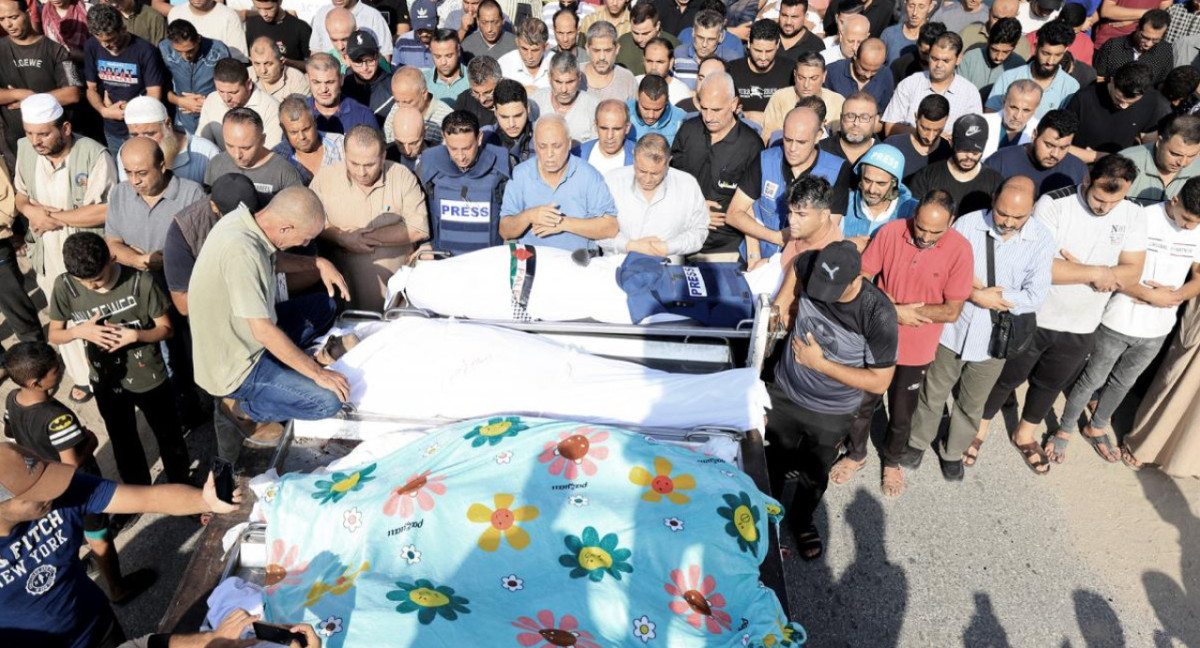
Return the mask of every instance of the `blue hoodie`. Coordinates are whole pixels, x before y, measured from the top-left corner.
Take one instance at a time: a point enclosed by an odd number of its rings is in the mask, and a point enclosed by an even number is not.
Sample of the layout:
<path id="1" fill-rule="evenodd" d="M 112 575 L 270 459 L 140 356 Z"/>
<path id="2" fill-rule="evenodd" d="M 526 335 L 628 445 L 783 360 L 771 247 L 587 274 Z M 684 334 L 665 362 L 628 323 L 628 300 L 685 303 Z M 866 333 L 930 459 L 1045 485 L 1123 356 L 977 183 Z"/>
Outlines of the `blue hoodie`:
<path id="1" fill-rule="evenodd" d="M 870 220 L 863 211 L 862 199 L 859 189 L 855 188 L 849 195 L 847 211 L 842 220 L 842 233 L 847 238 L 868 235 L 873 236 L 876 231 L 884 225 L 894 220 L 911 218 L 919 201 L 912 196 L 910 190 L 902 183 L 898 183 L 899 195 L 896 199 L 897 205 L 888 219 L 874 222 Z"/>

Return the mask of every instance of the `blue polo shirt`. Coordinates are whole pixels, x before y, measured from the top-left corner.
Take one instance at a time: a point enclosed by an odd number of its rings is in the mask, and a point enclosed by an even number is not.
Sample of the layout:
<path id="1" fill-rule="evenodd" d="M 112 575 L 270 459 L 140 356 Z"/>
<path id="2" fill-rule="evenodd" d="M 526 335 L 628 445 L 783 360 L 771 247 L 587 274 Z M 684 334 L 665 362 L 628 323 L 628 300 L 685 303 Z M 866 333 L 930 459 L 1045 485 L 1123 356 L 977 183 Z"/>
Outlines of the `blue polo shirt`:
<path id="1" fill-rule="evenodd" d="M 642 136 L 651 133 L 657 133 L 663 135 L 667 140 L 668 144 L 672 144 L 679 129 L 686 119 L 686 113 L 681 109 L 668 103 L 664 112 L 654 124 L 649 125 L 644 122 L 638 113 L 636 100 L 628 100 L 627 104 L 632 126 L 632 134 L 635 141 L 640 140 Z"/>
<path id="2" fill-rule="evenodd" d="M 514 170 L 512 179 L 506 186 L 501 208 L 501 218 L 509 217 L 536 206 L 556 203 L 564 216 L 584 219 L 617 214 L 617 208 L 602 175 L 593 167 L 574 155 L 570 155 L 565 175 L 557 188 L 552 188 L 540 177 L 536 155 L 518 165 Z M 520 242 L 528 245 L 549 246 L 569 250 L 594 247 L 595 242 L 571 233 L 557 233 L 544 238 L 534 235 L 531 228 L 521 237 Z"/>
<path id="3" fill-rule="evenodd" d="M 828 66 L 824 86 L 843 97 L 849 97 L 860 90 L 858 83 L 852 76 L 850 59 L 841 59 Z M 881 111 L 888 105 L 895 90 L 895 80 L 891 69 L 887 66 L 882 66 L 877 73 L 861 90 L 874 97 Z"/>
<path id="4" fill-rule="evenodd" d="M 425 70 L 433 68 L 433 62 L 431 53 L 428 47 L 415 38 L 415 32 L 408 32 L 401 36 L 396 42 L 391 61 L 394 69 L 398 69 L 404 66 L 410 66 Z"/>
<path id="5" fill-rule="evenodd" d="M 344 134 L 353 127 L 360 124 L 368 125 L 373 128 L 379 128 L 379 123 L 369 108 L 354 100 L 343 96 L 336 114 L 327 117 L 316 110 L 314 97 L 307 97 L 307 103 L 315 120 L 318 131 L 326 133 L 333 133 Z"/>
<path id="6" fill-rule="evenodd" d="M 164 40 L 157 45 L 171 79 L 173 92 L 178 95 L 192 93 L 206 96 L 216 91 L 213 76 L 215 66 L 218 61 L 231 56 L 227 46 L 220 41 L 202 37 L 196 61 L 188 62 L 173 48 L 168 40 Z M 175 110 L 174 124 L 190 134 L 194 134 L 199 121 L 199 113 L 185 113 L 180 110 Z"/>
<path id="7" fill-rule="evenodd" d="M 1042 98 L 1035 112 L 1035 118 L 1040 119 L 1051 110 L 1063 108 L 1067 105 L 1080 88 L 1079 82 L 1066 72 L 1060 69 L 1051 83 L 1043 92 Z M 1018 80 L 1031 78 L 1031 65 L 1024 65 L 1020 67 L 1005 71 L 994 84 L 985 104 L 985 108 L 998 112 L 1003 108 L 1003 99 L 1009 85 Z"/>

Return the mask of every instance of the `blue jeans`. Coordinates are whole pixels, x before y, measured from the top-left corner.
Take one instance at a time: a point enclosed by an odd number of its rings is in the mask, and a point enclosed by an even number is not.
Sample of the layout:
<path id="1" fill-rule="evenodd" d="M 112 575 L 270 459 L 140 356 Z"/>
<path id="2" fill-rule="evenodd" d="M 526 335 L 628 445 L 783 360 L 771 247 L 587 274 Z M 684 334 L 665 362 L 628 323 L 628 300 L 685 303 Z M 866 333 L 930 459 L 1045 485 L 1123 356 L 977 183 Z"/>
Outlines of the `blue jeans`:
<path id="1" fill-rule="evenodd" d="M 285 421 L 289 419 L 316 420 L 332 417 L 340 411 L 342 405 L 336 393 L 323 388 L 284 364 L 268 353 L 264 353 L 238 388 L 226 397 L 238 402 L 247 416 L 257 422 Z M 332 326 L 336 314 L 336 303 L 325 294 L 312 294 L 298 297 L 276 305 L 277 325 L 295 343 L 303 349 Z M 219 455 L 234 462 L 240 450 L 242 435 L 237 426 L 224 415 L 218 405 L 214 417 Z"/>
<path id="2" fill-rule="evenodd" d="M 1165 342 L 1166 336 L 1150 338 L 1141 338 L 1124 335 L 1101 325 L 1097 331 L 1095 348 L 1085 368 L 1069 393 L 1061 421 L 1062 430 L 1070 430 L 1082 413 L 1087 403 L 1098 389 L 1102 388 L 1096 408 L 1089 424 L 1098 431 L 1108 427 L 1112 415 L 1122 402 L 1141 374 L 1156 356 Z"/>
<path id="3" fill-rule="evenodd" d="M 112 156 L 116 159 L 118 164 L 120 164 L 119 154 L 119 150 L 128 139 L 128 135 L 121 137 L 105 132 L 106 147 Z"/>

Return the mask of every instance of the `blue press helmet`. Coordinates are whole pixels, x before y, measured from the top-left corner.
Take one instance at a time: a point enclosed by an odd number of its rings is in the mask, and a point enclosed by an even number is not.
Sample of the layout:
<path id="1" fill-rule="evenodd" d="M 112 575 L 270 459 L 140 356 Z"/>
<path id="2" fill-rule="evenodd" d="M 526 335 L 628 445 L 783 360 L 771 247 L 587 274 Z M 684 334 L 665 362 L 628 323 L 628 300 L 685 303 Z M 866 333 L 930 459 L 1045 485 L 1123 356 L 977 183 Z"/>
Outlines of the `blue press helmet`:
<path id="1" fill-rule="evenodd" d="M 905 159 L 902 152 L 894 146 L 886 144 L 877 144 L 867 151 L 859 160 L 853 168 L 854 173 L 860 174 L 862 165 L 867 164 L 883 170 L 893 176 L 898 183 L 904 176 Z"/>

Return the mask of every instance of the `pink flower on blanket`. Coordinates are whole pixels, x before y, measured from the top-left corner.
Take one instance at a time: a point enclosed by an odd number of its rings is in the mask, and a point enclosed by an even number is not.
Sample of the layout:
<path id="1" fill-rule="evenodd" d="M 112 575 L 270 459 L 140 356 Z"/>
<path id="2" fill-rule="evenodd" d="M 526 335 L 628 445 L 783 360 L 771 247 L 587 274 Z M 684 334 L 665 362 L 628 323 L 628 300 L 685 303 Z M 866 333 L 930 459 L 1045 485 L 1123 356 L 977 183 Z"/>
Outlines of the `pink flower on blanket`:
<path id="1" fill-rule="evenodd" d="M 299 561 L 299 547 L 293 545 L 289 547 L 283 539 L 277 539 L 272 543 L 265 570 L 265 591 L 269 596 L 283 587 L 299 585 L 304 580 L 300 577 L 308 569 L 308 561 Z"/>
<path id="2" fill-rule="evenodd" d="M 442 483 L 445 475 L 430 476 L 430 470 L 422 473 L 411 475 L 405 484 L 393 489 L 383 508 L 383 514 L 390 516 L 395 515 L 405 519 L 413 516 L 417 507 L 427 512 L 433 509 L 435 505 L 434 495 L 440 496 L 445 494 L 448 488 Z"/>
<path id="3" fill-rule="evenodd" d="M 670 573 L 671 583 L 665 584 L 664 588 L 667 593 L 676 598 L 669 603 L 669 609 L 676 614 L 683 615 L 688 624 L 698 629 L 705 629 L 712 634 L 719 634 L 724 630 L 731 630 L 732 616 L 723 609 L 727 605 L 724 596 L 716 591 L 717 583 L 711 575 L 704 576 L 699 565 L 691 565 L 686 571 L 677 568 Z"/>
<path id="4" fill-rule="evenodd" d="M 599 444 L 608 440 L 609 432 L 588 427 L 580 427 L 573 431 L 561 433 L 557 442 L 547 441 L 539 458 L 540 463 L 549 463 L 549 472 L 553 475 L 562 475 L 565 479 L 574 480 L 582 474 L 590 476 L 597 472 L 595 461 L 601 461 L 607 458 L 610 449 Z"/>
<path id="5" fill-rule="evenodd" d="M 577 619 L 569 614 L 564 614 L 556 621 L 554 612 L 550 610 L 541 610 L 536 615 L 536 619 L 523 616 L 511 625 L 523 631 L 517 635 L 517 643 L 526 648 L 554 648 L 562 646 L 574 646 L 578 648 L 600 648 L 592 634 L 579 628 Z"/>

